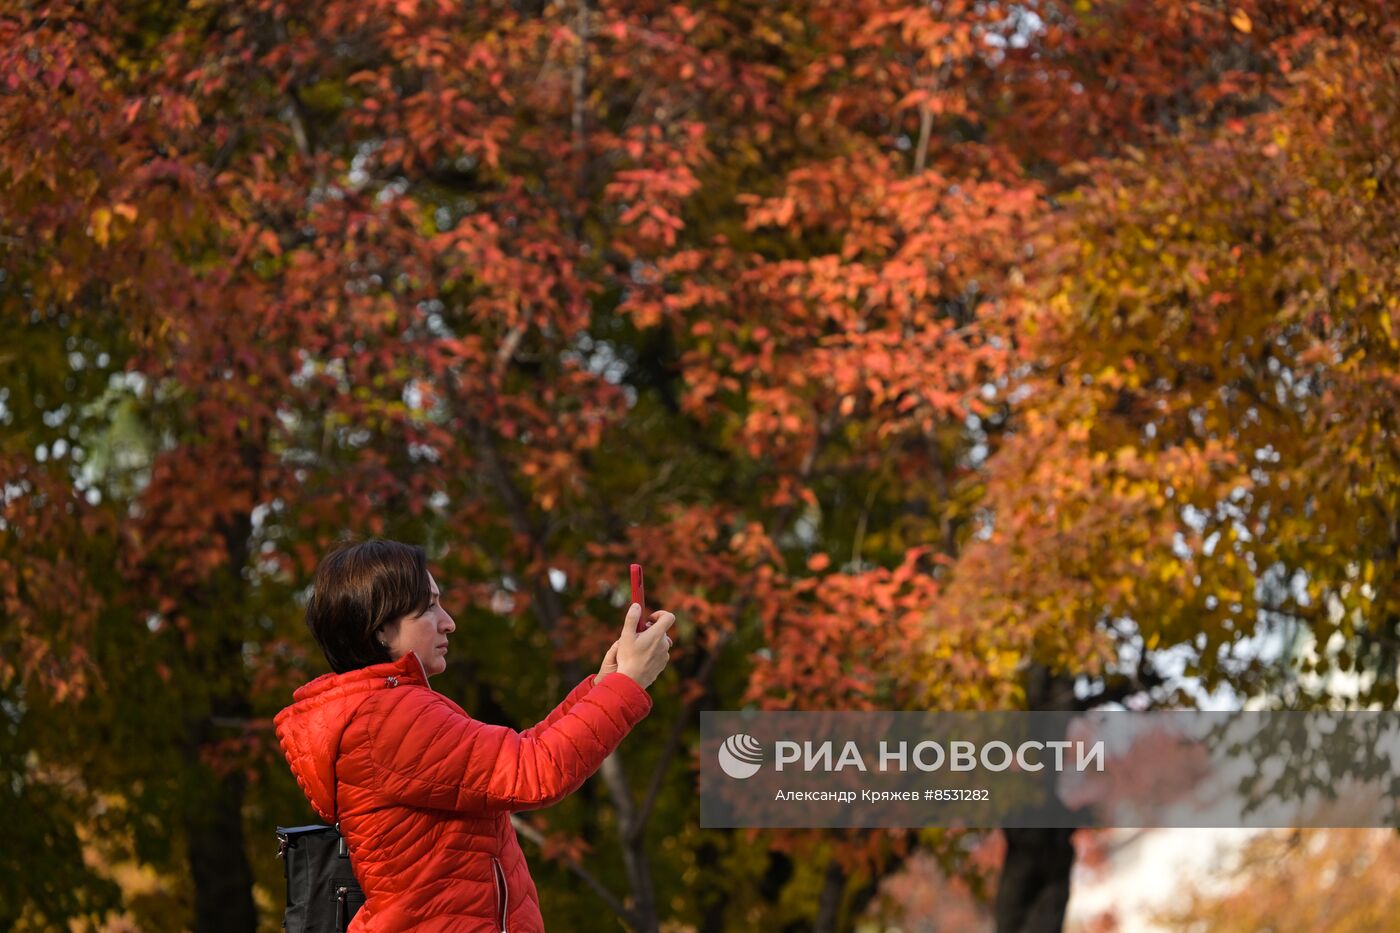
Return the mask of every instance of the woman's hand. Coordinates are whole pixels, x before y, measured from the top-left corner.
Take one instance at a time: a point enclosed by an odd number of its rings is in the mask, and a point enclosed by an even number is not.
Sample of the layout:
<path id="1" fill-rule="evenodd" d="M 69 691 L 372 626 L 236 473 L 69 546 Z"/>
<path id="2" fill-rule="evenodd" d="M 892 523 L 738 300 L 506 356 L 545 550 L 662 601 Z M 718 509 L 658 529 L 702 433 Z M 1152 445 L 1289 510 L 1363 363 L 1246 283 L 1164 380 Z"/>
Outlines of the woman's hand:
<path id="1" fill-rule="evenodd" d="M 621 642 L 619 641 L 614 642 L 606 654 L 599 671 L 594 680 L 595 686 L 605 675 L 618 671 L 617 658 L 618 649 Z"/>
<path id="2" fill-rule="evenodd" d="M 675 622 L 675 615 L 662 609 L 651 614 L 652 625 L 640 634 L 636 633 L 641 613 L 640 605 L 633 603 L 626 614 L 622 636 L 609 652 L 609 657 L 614 658 L 617 671 L 630 677 L 645 689 L 650 686 L 669 662 L 669 651 L 673 642 L 666 633 Z M 604 670 L 609 661 L 605 657 Z"/>

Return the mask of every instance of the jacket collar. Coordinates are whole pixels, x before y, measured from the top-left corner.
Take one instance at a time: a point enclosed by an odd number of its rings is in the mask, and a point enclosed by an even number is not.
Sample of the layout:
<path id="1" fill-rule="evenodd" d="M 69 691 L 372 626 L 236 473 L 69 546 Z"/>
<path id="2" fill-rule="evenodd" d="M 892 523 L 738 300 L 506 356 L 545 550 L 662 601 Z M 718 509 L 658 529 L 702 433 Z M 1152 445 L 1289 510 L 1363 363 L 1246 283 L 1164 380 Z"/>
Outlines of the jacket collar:
<path id="1" fill-rule="evenodd" d="M 292 700 L 299 702 L 330 693 L 342 694 L 355 693 L 383 686 L 416 685 L 431 688 L 426 670 L 416 652 L 410 651 L 398 660 L 373 665 L 343 673 L 328 673 L 316 678 L 294 691 Z"/>
<path id="2" fill-rule="evenodd" d="M 425 666 L 415 651 L 407 651 L 405 655 L 395 662 L 389 662 L 394 671 L 384 676 L 389 677 L 397 677 L 400 684 L 406 683 L 423 686 L 432 689 Z M 374 667 L 382 667 L 382 664 Z"/>

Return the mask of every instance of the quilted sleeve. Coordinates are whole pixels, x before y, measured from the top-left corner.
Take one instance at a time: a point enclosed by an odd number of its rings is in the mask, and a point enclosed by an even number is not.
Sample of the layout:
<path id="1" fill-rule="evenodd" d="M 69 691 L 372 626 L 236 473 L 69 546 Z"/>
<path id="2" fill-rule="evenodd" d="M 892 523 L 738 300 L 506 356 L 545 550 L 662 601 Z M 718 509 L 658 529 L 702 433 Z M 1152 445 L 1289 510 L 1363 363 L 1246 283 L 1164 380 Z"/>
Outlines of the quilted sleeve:
<path id="1" fill-rule="evenodd" d="M 549 728 L 561 717 L 570 711 L 577 702 L 592 689 L 595 674 L 591 674 L 573 688 L 563 701 L 538 724 L 530 727 L 521 732 L 522 737 L 533 737 L 538 731 Z"/>
<path id="2" fill-rule="evenodd" d="M 428 689 L 410 689 L 394 697 L 383 714 L 370 719 L 367 736 L 368 755 L 377 789 L 385 797 L 400 804 L 462 812 L 522 811 L 552 805 L 576 790 L 618 746 L 629 731 L 651 710 L 651 698 L 636 682 L 624 674 L 614 673 L 556 710 L 541 724 L 523 732 L 474 720 Z"/>

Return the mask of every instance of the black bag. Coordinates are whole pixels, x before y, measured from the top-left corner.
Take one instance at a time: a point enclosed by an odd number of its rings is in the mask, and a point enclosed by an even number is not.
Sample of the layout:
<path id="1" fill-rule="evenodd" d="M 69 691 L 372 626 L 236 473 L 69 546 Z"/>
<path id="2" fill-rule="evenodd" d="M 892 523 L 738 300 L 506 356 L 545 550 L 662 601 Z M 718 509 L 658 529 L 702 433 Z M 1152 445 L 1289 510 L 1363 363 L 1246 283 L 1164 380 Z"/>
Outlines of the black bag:
<path id="1" fill-rule="evenodd" d="M 351 869 L 347 846 L 337 827 L 316 824 L 296 827 L 276 827 L 279 844 L 278 857 L 283 860 L 288 895 L 282 928 L 290 933 L 343 933 L 366 899 Z"/>

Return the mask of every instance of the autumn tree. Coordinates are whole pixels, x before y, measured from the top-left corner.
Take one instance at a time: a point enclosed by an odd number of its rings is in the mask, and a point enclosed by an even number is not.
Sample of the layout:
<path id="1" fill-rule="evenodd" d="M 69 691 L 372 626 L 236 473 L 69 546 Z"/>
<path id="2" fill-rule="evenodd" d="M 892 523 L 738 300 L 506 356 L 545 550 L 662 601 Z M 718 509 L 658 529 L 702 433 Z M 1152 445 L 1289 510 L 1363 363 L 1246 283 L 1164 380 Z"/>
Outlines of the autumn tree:
<path id="1" fill-rule="evenodd" d="M 120 898 L 83 860 L 83 826 L 109 851 L 168 873 L 199 930 L 252 929 L 255 891 L 281 891 L 277 862 L 255 841 L 305 806 L 271 743 L 267 719 L 321 664 L 299 623 L 299 600 L 318 554 L 347 530 L 425 541 L 472 651 L 443 684 L 480 716 L 523 727 L 600 657 L 617 629 L 626 561 L 645 559 L 655 601 L 681 615 L 679 654 L 650 719 L 574 801 L 521 819 L 551 923 L 653 929 L 673 917 L 703 928 L 847 928 L 893 864 L 920 842 L 956 868 L 961 843 L 939 834 L 700 832 L 692 766 L 698 708 L 984 708 L 1022 703 L 1027 658 L 1061 688 L 1067 673 L 1114 674 L 1113 618 L 1163 626 L 1160 646 L 1187 639 L 1190 618 L 1156 621 L 1174 581 L 1127 587 L 1121 574 L 1163 557 L 1168 524 L 1233 501 L 1225 451 L 1246 462 L 1266 428 L 1227 432 L 1240 400 L 1177 387 L 1174 348 L 1207 349 L 1181 320 L 1242 308 L 1293 340 L 1278 361 L 1303 390 L 1291 428 L 1319 427 L 1308 457 L 1337 457 L 1381 350 L 1372 331 L 1314 320 L 1327 289 L 1382 302 L 1385 202 L 1350 184 L 1391 125 L 1383 88 L 1346 104 L 1325 92 L 1376 61 L 1389 33 L 1323 4 L 803 4 L 283 3 L 109 4 L 13 3 L 0 17 L 0 303 L 5 341 L 0 645 L 1 744 L 20 835 L 46 852 L 5 872 L 0 907 L 35 926 L 102 914 Z M 1323 286 L 1316 255 L 1353 258 L 1270 198 L 1311 199 L 1312 183 L 1331 193 L 1332 228 L 1367 234 L 1368 278 Z M 1370 595 L 1298 542 L 1288 564 L 1353 611 Z M 1210 612 L 1249 596 L 1238 561 L 1193 590 Z M 1107 403 L 1132 352 L 1146 395 L 1123 413 Z M 1200 271 L 1153 267 L 1145 240 L 1199 252 Z M 1173 413 L 1129 458 L 1117 455 L 1160 398 Z M 1297 359 L 1309 334 L 1326 333 L 1355 363 Z M 1265 320 L 1276 287 L 1300 300 L 1295 332 Z M 1169 466 L 1171 500 L 1144 505 L 1132 483 Z M 1272 141 L 1275 164 L 1244 197 L 1232 188 Z M 1329 507 L 1370 501 L 1359 482 L 1330 488 Z M 1280 498 L 1260 520 L 1320 529 L 1314 510 L 1285 520 Z M 1131 299 L 1132 328 L 1087 324 Z M 1219 436 L 1185 443 L 1194 407 Z M 1174 211 L 1194 227 L 1134 237 Z M 908 655 L 933 617 L 933 636 L 915 666 Z M 1288 465 L 1299 483 L 1324 459 Z"/>
<path id="2" fill-rule="evenodd" d="M 604 817 L 577 803 L 552 814 L 564 836 L 521 822 L 589 888 L 545 906 L 572 918 L 594 913 L 599 898 L 638 930 L 679 909 L 719 928 L 737 911 L 839 924 L 851 871 L 871 872 L 869 838 L 826 841 L 819 862 L 731 834 L 702 842 L 694 830 L 693 776 L 682 769 L 698 706 L 901 703 L 908 694 L 885 668 L 931 598 L 936 559 L 958 524 L 949 478 L 965 468 L 961 411 L 1007 363 L 975 319 L 980 299 L 1003 275 L 1034 202 L 1031 189 L 983 176 L 997 154 L 940 146 L 932 130 L 963 112 L 954 78 L 980 63 L 974 37 L 986 16 L 959 4 L 943 24 L 928 11 L 654 7 L 455 7 L 407 2 L 380 8 L 329 2 L 291 12 L 279 4 L 21 6 L 5 17 L 5 314 L 25 363 L 9 378 L 6 515 L 5 697 L 19 738 L 13 765 L 24 795 L 61 794 L 73 811 L 45 813 L 56 833 L 87 822 L 185 883 L 196 929 L 248 929 L 254 873 L 275 886 L 276 864 L 246 852 L 295 798 L 269 742 L 265 718 L 318 666 L 298 625 L 296 600 L 318 553 L 345 528 L 428 541 L 483 639 L 459 676 L 497 718 L 522 720 L 607 646 L 622 560 L 645 555 L 661 602 L 681 611 L 691 633 L 677 698 L 659 703 L 651 737 L 603 769 Z M 765 852 L 779 886 L 736 898 L 722 863 Z M 42 902 L 21 886 L 14 901 L 31 924 L 100 911 L 109 899 Z M 578 835 L 601 845 L 611 828 L 609 869 L 584 868 Z M 794 907 L 780 893 L 816 880 L 824 894 Z M 64 877 L 93 892 L 73 843 Z M 681 882 L 694 849 L 702 883 Z"/>
<path id="3" fill-rule="evenodd" d="M 1320 829 L 1316 830 L 1272 830 L 1253 837 L 1223 862 L 1210 885 L 1192 885 L 1182 903 L 1162 910 L 1155 919 L 1165 928 L 1182 932 L 1207 930 L 1229 933 L 1267 929 L 1285 933 L 1319 930 L 1346 933 L 1383 929 L 1392 923 L 1397 907 L 1394 880 L 1400 848 L 1393 830 Z"/>
<path id="4" fill-rule="evenodd" d="M 1271 78 L 1248 113 L 1176 106 L 1170 130 L 1112 157 L 1062 168 L 1083 177 L 1041 240 L 1043 264 L 1020 301 L 1019 337 L 1034 363 L 1017 383 L 1015 428 L 987 465 L 984 520 L 955 566 L 931 649 L 930 677 L 937 683 L 968 650 L 994 651 L 1027 663 L 1024 703 L 1070 709 L 1136 694 L 1160 704 L 1190 703 L 1183 679 L 1244 694 L 1273 693 L 1290 706 L 1333 700 L 1309 695 L 1298 675 L 1335 667 L 1360 674 L 1359 704 L 1391 708 L 1396 700 L 1397 641 L 1396 396 L 1397 222 L 1392 149 L 1398 129 L 1395 33 L 1376 4 L 1301 5 L 1292 10 L 1263 4 L 1218 11 L 1218 32 L 1252 48 L 1226 57 L 1237 62 L 1266 52 Z M 1055 929 L 1066 898 L 1073 852 L 1053 831 L 1016 831 L 1011 835 L 998 910 L 999 929 Z M 1299 651 L 1270 656 L 1248 645 L 1265 635 L 1317 645 L 1315 660 Z M 1056 852 L 1062 868 L 1047 877 L 1042 866 Z"/>

